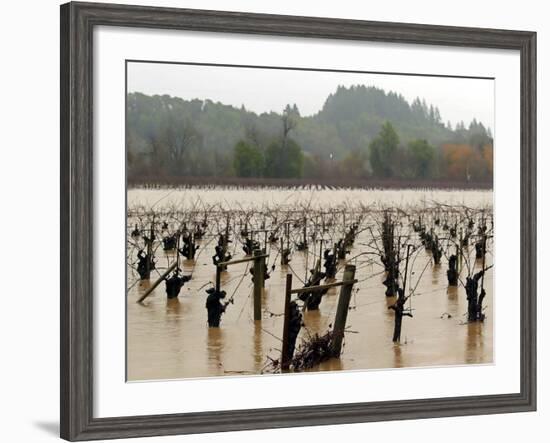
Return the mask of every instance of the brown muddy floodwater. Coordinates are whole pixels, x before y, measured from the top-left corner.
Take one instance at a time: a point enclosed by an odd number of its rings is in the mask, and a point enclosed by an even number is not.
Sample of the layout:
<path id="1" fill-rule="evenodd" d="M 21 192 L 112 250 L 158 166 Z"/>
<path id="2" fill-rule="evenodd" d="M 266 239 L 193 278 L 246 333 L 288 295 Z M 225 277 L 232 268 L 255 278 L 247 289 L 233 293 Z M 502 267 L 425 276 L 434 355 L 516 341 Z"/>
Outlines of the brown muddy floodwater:
<path id="1" fill-rule="evenodd" d="M 186 275 L 192 273 L 192 280 L 183 287 L 177 299 L 167 300 L 164 282 L 141 304 L 135 303 L 160 274 L 153 272 L 150 281 L 141 281 L 132 266 L 138 249 L 128 245 L 127 343 L 127 377 L 129 381 L 236 375 L 261 373 L 269 362 L 267 357 L 279 358 L 283 323 L 284 287 L 287 272 L 294 272 L 294 287 L 301 287 L 307 270 L 313 266 L 313 253 L 293 251 L 290 267 L 281 266 L 275 245 L 269 252 L 268 266 L 276 265 L 262 295 L 262 321 L 253 322 L 252 284 L 247 263 L 232 266 L 222 274 L 222 288 L 235 298 L 222 317 L 221 328 L 208 328 L 205 305 L 208 282 L 215 282 L 215 269 L 212 258 L 217 237 L 215 233 L 206 235 L 200 242 L 197 260 L 181 260 L 180 265 Z M 361 231 L 348 258 L 357 266 L 356 278 L 360 281 L 354 286 L 347 322 L 350 332 L 346 333 L 344 350 L 340 359 L 332 359 L 312 369 L 317 371 L 434 366 L 493 363 L 493 268 L 486 273 L 484 284 L 487 294 L 484 302 L 486 318 L 484 322 L 466 323 L 467 302 L 464 288 L 447 286 L 447 259 L 443 257 L 441 265 L 432 265 L 430 254 L 421 248 L 417 254 L 410 278 L 416 289 L 410 301 L 414 318 L 404 317 L 400 344 L 393 344 L 394 312 L 388 308 L 396 299 L 385 297 L 384 277 L 378 260 L 357 256 L 372 239 L 371 230 Z M 128 191 L 128 209 L 153 209 L 211 207 L 239 208 L 292 207 L 306 202 L 311 208 L 350 207 L 364 206 L 370 208 L 391 207 L 406 210 L 438 203 L 451 207 L 463 205 L 473 208 L 492 208 L 492 191 L 427 191 L 318 190 L 238 189 L 211 188 L 207 189 L 132 189 Z M 334 320 L 340 288 L 332 288 L 323 299 L 319 311 L 303 311 L 305 327 L 301 330 L 297 345 L 310 334 L 326 332 Z M 175 253 L 156 248 L 157 266 L 160 272 L 175 260 Z M 233 238 L 230 249 L 236 259 L 244 257 L 240 243 Z M 478 271 L 482 265 L 470 248 L 471 262 Z M 492 264 L 492 241 L 486 257 L 486 265 Z M 341 281 L 344 261 L 340 261 L 336 278 Z M 127 223 L 131 231 L 136 220 L 130 217 Z M 413 232 L 410 237 L 418 243 L 418 235 Z M 173 231 L 178 221 L 171 220 L 170 225 Z M 461 278 L 467 274 L 464 266 Z"/>

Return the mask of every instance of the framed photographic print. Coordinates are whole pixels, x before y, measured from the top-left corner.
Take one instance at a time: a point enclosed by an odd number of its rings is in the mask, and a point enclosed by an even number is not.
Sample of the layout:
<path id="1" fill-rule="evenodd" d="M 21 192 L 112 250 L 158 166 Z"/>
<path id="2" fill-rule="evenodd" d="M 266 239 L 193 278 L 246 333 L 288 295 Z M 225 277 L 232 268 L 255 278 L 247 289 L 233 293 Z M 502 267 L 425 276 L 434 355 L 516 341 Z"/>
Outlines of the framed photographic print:
<path id="1" fill-rule="evenodd" d="M 531 32 L 103 4 L 67 3 L 61 7 L 61 436 L 70 441 L 528 411 L 536 409 L 536 56 L 536 34 Z"/>

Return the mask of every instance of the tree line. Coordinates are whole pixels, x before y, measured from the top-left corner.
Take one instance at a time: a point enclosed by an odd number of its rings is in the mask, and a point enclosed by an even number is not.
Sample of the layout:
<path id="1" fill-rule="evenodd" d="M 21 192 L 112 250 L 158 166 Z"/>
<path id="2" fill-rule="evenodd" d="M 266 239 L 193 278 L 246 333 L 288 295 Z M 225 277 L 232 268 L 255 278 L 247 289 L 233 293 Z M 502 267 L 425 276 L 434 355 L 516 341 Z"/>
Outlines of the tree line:
<path id="1" fill-rule="evenodd" d="M 287 105 L 283 111 L 257 114 L 248 110 L 206 100 L 185 100 L 165 95 L 150 96 L 139 93 L 127 94 L 127 176 L 135 182 L 153 177 L 197 177 L 310 178 L 315 179 L 345 177 L 356 179 L 380 178 L 407 179 L 451 179 L 457 181 L 492 181 L 492 136 L 490 130 L 474 119 L 467 127 L 462 121 L 453 128 L 450 123 L 442 123 L 439 109 L 418 98 L 409 104 L 402 96 L 373 87 L 355 86 L 350 88 L 340 87 L 328 97 L 322 109 L 311 117 L 302 117 L 296 105 Z"/>

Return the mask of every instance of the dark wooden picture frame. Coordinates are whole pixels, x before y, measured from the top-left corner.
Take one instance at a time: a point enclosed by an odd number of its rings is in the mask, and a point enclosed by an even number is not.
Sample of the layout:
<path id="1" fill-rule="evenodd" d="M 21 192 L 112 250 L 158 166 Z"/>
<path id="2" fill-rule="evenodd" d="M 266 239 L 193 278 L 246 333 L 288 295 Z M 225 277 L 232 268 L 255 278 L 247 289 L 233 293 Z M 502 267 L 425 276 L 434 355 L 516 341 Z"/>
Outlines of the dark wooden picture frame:
<path id="1" fill-rule="evenodd" d="M 531 32 L 318 18 L 87 3 L 69 3 L 61 6 L 61 328 L 61 437 L 70 441 L 98 439 L 181 434 L 408 419 L 531 411 L 536 410 L 536 33 Z M 520 315 L 521 327 L 520 348 L 521 388 L 519 393 L 509 394 L 312 406 L 140 416 L 93 418 L 93 248 L 92 228 L 94 221 L 93 194 L 93 152 L 92 135 L 93 101 L 92 80 L 93 28 L 100 25 L 111 26 L 221 32 L 316 38 L 423 44 L 481 48 L 509 49 L 519 51 L 521 67 L 521 271 Z"/>

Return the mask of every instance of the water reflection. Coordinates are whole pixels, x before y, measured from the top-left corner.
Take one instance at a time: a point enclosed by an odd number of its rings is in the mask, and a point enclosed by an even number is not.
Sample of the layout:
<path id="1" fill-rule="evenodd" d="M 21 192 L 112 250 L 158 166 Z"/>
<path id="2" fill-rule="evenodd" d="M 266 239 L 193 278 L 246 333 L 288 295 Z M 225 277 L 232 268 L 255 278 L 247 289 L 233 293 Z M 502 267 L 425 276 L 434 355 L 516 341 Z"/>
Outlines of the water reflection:
<path id="1" fill-rule="evenodd" d="M 396 368 L 400 368 L 404 366 L 403 357 L 402 347 L 403 345 L 396 343 L 394 343 L 392 348 L 393 350 L 393 367 Z"/>
<path id="2" fill-rule="evenodd" d="M 222 360 L 223 346 L 225 334 L 222 328 L 207 328 L 207 349 L 208 365 L 214 373 L 218 373 L 223 366 Z"/>
<path id="3" fill-rule="evenodd" d="M 439 284 L 439 280 L 441 272 L 442 266 L 441 264 L 434 264 L 432 267 L 432 284 L 435 285 Z"/>
<path id="4" fill-rule="evenodd" d="M 262 322 L 260 321 L 254 321 L 254 333 L 252 336 L 254 354 L 254 367 L 256 372 L 260 372 L 264 364 L 266 356 L 263 351 L 263 341 Z"/>
<path id="5" fill-rule="evenodd" d="M 303 313 L 303 320 L 306 325 L 308 329 L 315 331 L 321 329 L 323 325 L 323 317 L 320 309 L 311 311 L 305 310 Z"/>
<path id="6" fill-rule="evenodd" d="M 319 365 L 319 367 L 312 370 L 313 371 L 335 371 L 344 369 L 343 364 L 341 359 L 332 358 L 328 360 Z"/>
<path id="7" fill-rule="evenodd" d="M 178 298 L 170 299 L 167 298 L 166 303 L 166 308 L 167 318 L 171 320 L 175 319 L 179 319 L 179 317 L 182 306 L 179 299 Z"/>
<path id="8" fill-rule="evenodd" d="M 485 345 L 484 342 L 483 332 L 484 332 L 484 322 L 472 322 L 467 324 L 466 346 L 465 359 L 467 363 L 477 363 L 481 362 L 480 357 L 484 353 L 483 350 Z"/>
<path id="9" fill-rule="evenodd" d="M 447 287 L 447 291 L 448 299 L 454 301 L 458 300 L 457 299 L 458 291 L 458 286 L 449 286 Z"/>
<path id="10" fill-rule="evenodd" d="M 277 265 L 262 294 L 263 319 L 254 323 L 252 287 L 247 264 L 234 265 L 221 275 L 222 286 L 229 298 L 235 293 L 234 304 L 229 305 L 219 328 L 208 328 L 206 324 L 205 291 L 216 278 L 212 260 L 216 239 L 204 238 L 195 261 L 183 260 L 180 264 L 185 274 L 193 272 L 193 279 L 185 285 L 177 299 L 167 301 L 164 284 L 159 285 L 142 305 L 135 302 L 151 286 L 151 281 L 138 282 L 128 293 L 127 314 L 127 351 L 129 380 L 197 377 L 257 373 L 264 367 L 268 355 L 274 358 L 280 358 L 284 293 L 286 273 L 292 270 L 302 278 L 314 262 L 313 253 L 309 253 L 306 267 L 306 254 L 294 252 L 290 266 L 281 267 L 274 254 L 269 262 Z M 412 299 L 414 318 L 404 318 L 402 337 L 406 345 L 395 345 L 391 342 L 394 324 L 394 313 L 387 308 L 395 302 L 395 297 L 385 297 L 380 264 L 368 265 L 358 261 L 358 293 L 354 292 L 346 326 L 357 333 L 346 333 L 344 351 L 340 359 L 332 359 L 311 370 L 348 370 L 493 362 L 493 318 L 492 269 L 485 276 L 487 318 L 484 323 L 461 324 L 468 306 L 463 287 L 447 287 L 446 260 L 439 266 L 432 266 L 430 254 L 422 249 L 411 264 L 410 288 L 415 288 L 415 295 Z M 318 311 L 305 311 L 303 316 L 305 325 L 298 338 L 298 345 L 311 334 L 324 334 L 334 320 L 340 290 L 334 289 L 325 296 Z M 279 198 L 279 192 L 223 191 L 212 189 L 199 194 L 205 204 L 226 200 L 229 204 Z M 449 193 L 446 198 L 456 202 L 468 198 L 472 201 L 490 199 L 490 193 Z M 351 194 L 359 201 L 372 201 L 385 193 L 351 190 Z M 336 190 L 328 194 L 314 194 L 330 201 L 348 201 L 349 193 Z M 370 232 L 362 231 L 349 257 L 356 256 L 362 245 L 371 243 Z M 158 195 L 153 201 L 163 196 L 164 192 L 139 190 L 130 192 L 128 197 Z M 412 201 L 423 193 L 398 193 L 400 200 Z M 165 265 L 165 255 L 159 250 L 159 272 Z M 233 245 L 237 257 L 241 257 L 240 245 L 237 240 Z M 184 197 L 177 191 L 170 196 L 176 202 Z M 341 279 L 344 261 L 340 260 L 337 279 Z M 294 273 L 293 288 L 302 285 Z M 463 281 L 468 268 L 464 261 L 461 277 Z M 129 272 L 128 282 L 133 285 L 135 277 Z M 283 192 L 292 201 L 294 193 Z M 451 318 L 441 317 L 444 312 L 451 314 Z M 469 261 L 472 265 L 475 261 L 472 254 Z M 432 198 L 442 201 L 441 196 Z"/>

